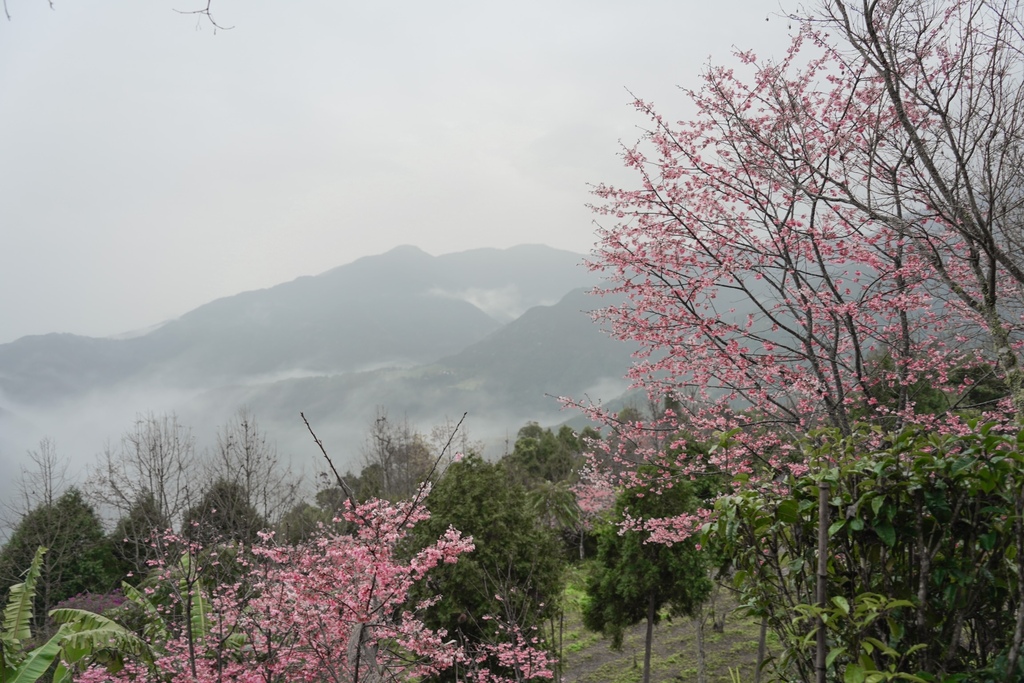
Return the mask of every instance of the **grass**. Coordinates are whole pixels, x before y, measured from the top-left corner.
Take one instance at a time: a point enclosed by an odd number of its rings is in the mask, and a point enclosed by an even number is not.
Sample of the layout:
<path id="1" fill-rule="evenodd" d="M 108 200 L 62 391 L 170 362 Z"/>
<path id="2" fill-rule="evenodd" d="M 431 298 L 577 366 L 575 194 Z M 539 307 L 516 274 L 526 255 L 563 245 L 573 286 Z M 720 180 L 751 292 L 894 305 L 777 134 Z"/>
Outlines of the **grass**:
<path id="1" fill-rule="evenodd" d="M 582 621 L 582 610 L 585 603 L 585 568 L 575 567 L 569 571 L 563 602 L 566 611 L 562 637 L 562 683 L 640 683 L 643 669 L 645 622 L 626 630 L 621 651 L 612 651 L 609 640 L 584 629 Z M 732 683 L 730 669 L 739 672 L 740 680 L 746 683 L 754 680 L 760 625 L 756 620 L 739 615 L 723 590 L 718 602 L 718 609 L 727 611 L 724 632 L 714 633 L 709 620 L 705 632 L 706 671 L 708 683 Z M 656 682 L 687 683 L 697 681 L 697 659 L 696 628 L 693 619 L 677 618 L 670 620 L 664 618 L 654 631 L 651 681 Z M 769 651 L 773 643 L 769 640 Z"/>

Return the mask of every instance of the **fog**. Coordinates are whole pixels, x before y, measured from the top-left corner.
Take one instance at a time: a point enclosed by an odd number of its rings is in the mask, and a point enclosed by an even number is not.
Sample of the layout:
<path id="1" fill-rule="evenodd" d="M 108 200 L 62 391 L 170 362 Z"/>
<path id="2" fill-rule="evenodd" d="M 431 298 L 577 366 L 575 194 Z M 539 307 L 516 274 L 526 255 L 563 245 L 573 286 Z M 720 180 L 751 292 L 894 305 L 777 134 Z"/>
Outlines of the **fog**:
<path id="1" fill-rule="evenodd" d="M 471 442 L 482 444 L 485 457 L 496 459 L 512 448 L 517 431 L 530 420 L 551 427 L 578 416 L 574 410 L 564 410 L 553 396 L 537 402 L 541 409 L 479 409 L 480 400 L 432 402 L 408 399 L 408 393 L 399 391 L 388 402 L 385 395 L 396 386 L 385 379 L 388 371 L 375 371 L 369 390 L 341 392 L 326 401 L 311 388 L 330 378 L 307 371 L 297 370 L 254 377 L 250 383 L 188 391 L 139 383 L 91 393 L 46 407 L 19 405 L 0 395 L 0 500 L 15 501 L 21 469 L 31 464 L 25 453 L 38 449 L 41 438 L 53 440 L 58 455 L 69 463 L 69 482 L 81 486 L 105 449 L 118 449 L 122 435 L 148 415 L 175 414 L 182 425 L 192 430 L 198 455 L 216 447 L 218 431 L 235 417 L 241 408 L 249 409 L 285 464 L 303 475 L 307 497 L 316 492 L 317 474 L 327 468 L 299 413 L 303 412 L 340 471 L 360 471 L 367 437 L 379 409 L 387 411 L 393 421 L 408 422 L 413 429 L 428 436 L 434 427 L 455 424 L 467 413 L 462 429 Z M 623 379 L 609 377 L 587 388 L 583 395 L 592 400 L 609 400 L 621 394 L 626 384 Z M 353 379 L 360 373 L 350 373 L 340 379 Z M 307 386 L 310 402 L 302 401 Z"/>
<path id="2" fill-rule="evenodd" d="M 500 322 L 508 322 L 522 315 L 529 306 L 535 304 L 524 301 L 523 296 L 515 286 L 510 285 L 500 288 L 471 288 L 460 290 L 451 290 L 437 289 L 431 290 L 431 294 L 448 298 L 464 301 L 475 306 Z M 551 305 L 556 301 L 542 301 L 538 305 Z"/>

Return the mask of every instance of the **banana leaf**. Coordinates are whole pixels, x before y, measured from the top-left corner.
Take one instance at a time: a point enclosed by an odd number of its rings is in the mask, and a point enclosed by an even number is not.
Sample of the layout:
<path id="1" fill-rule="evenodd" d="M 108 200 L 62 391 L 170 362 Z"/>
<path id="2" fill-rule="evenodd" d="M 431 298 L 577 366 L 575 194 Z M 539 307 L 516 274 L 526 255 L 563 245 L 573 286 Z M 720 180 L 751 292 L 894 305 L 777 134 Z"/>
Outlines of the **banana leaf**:
<path id="1" fill-rule="evenodd" d="M 9 599 L 4 611 L 3 630 L 0 636 L 6 641 L 27 641 L 31 639 L 31 623 L 35 586 L 41 572 L 42 564 L 42 559 L 47 550 L 45 547 L 39 547 L 28 571 L 24 582 L 13 586 L 9 590 Z"/>

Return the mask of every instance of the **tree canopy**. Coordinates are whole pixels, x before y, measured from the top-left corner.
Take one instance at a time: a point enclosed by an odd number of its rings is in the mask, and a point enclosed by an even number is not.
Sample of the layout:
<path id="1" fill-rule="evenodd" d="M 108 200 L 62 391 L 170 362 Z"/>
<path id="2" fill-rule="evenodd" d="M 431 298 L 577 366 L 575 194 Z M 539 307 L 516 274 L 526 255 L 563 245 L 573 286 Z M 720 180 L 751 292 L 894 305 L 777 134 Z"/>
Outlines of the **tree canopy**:
<path id="1" fill-rule="evenodd" d="M 200 501 L 185 512 L 183 523 L 183 534 L 209 543 L 219 540 L 238 541 L 249 544 L 256 540 L 258 532 L 268 527 L 266 520 L 260 515 L 249 498 L 245 487 L 236 481 L 221 479 L 214 482 L 204 493 Z"/>
<path id="2" fill-rule="evenodd" d="M 39 547 L 49 548 L 41 561 L 40 575 L 35 586 L 35 630 L 43 628 L 47 612 L 60 602 L 82 592 L 104 592 L 118 585 L 122 577 L 114 565 L 112 553 L 99 518 L 77 488 L 71 487 L 50 504 L 39 505 L 25 514 L 0 552 L 0 595 L 23 580 L 22 574 L 32 563 Z"/>
<path id="3" fill-rule="evenodd" d="M 489 642 L 503 638 L 502 629 L 517 628 L 527 633 L 556 612 L 562 584 L 562 553 L 552 530 L 541 526 L 529 510 L 524 490 L 510 479 L 504 468 L 472 454 L 449 466 L 444 475 L 434 486 L 425 502 L 431 518 L 418 524 L 413 533 L 415 548 L 452 526 L 473 539 L 474 550 L 454 564 L 437 566 L 414 594 L 418 600 L 437 595 L 441 598 L 426 611 L 425 623 L 479 642 Z"/>

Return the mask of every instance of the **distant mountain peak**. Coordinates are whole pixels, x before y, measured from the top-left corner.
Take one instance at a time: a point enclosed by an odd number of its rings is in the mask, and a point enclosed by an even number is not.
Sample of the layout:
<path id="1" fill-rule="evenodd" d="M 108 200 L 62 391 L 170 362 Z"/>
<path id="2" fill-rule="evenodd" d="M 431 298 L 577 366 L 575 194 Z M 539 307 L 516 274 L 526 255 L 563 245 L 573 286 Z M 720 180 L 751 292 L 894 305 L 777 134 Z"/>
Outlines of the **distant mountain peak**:
<path id="1" fill-rule="evenodd" d="M 474 306 L 501 323 L 510 322 L 524 313 L 532 304 L 525 302 L 519 287 L 511 283 L 503 286 L 490 288 L 474 287 L 455 289 L 433 288 L 426 293 L 435 296 L 464 301 Z M 549 303 L 545 301 L 536 301 L 532 305 L 541 305 Z"/>
<path id="2" fill-rule="evenodd" d="M 429 254 L 419 247 L 414 245 L 406 244 L 404 245 L 399 245 L 383 253 L 383 255 L 394 255 L 413 254 L 417 255 L 430 256 Z"/>
<path id="3" fill-rule="evenodd" d="M 159 329 L 170 322 L 174 322 L 172 318 L 171 320 L 166 320 L 140 329 L 132 330 L 108 336 L 107 339 L 118 340 L 127 340 L 145 336 Z"/>

